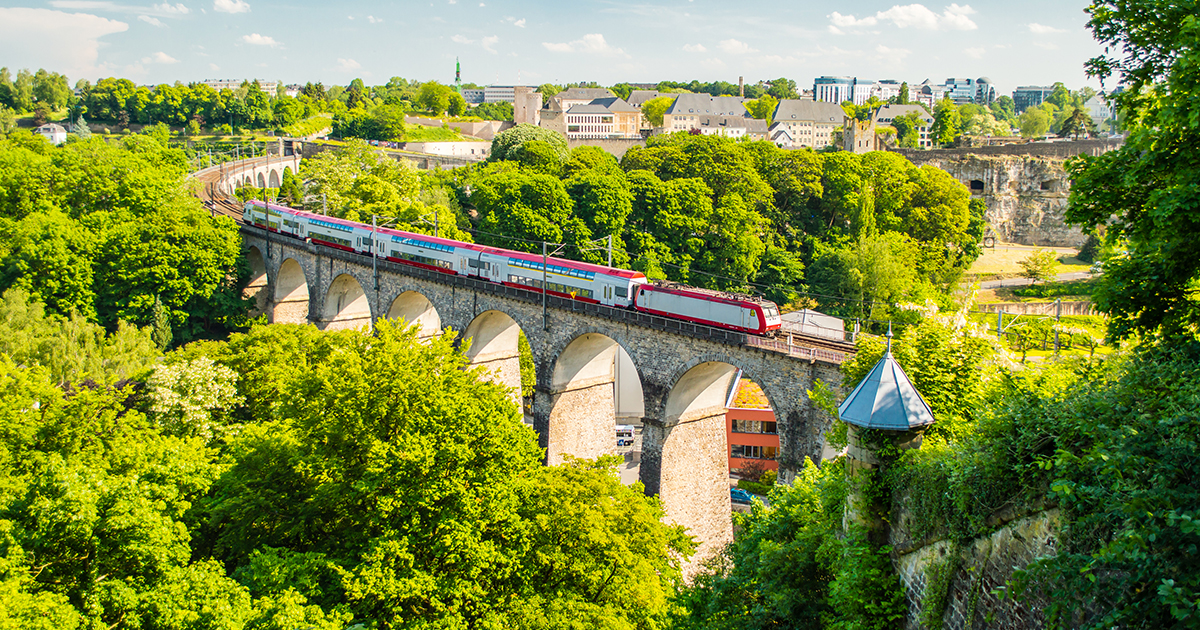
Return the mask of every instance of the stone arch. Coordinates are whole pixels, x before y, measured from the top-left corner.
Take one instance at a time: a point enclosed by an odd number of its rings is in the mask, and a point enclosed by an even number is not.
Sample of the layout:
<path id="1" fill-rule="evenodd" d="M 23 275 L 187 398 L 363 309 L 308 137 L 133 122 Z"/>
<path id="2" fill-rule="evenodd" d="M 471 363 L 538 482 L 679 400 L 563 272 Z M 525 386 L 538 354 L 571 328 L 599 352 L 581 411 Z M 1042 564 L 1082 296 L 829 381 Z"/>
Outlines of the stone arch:
<path id="1" fill-rule="evenodd" d="M 265 181 L 264 174 L 260 171 L 257 175 L 257 187 L 261 188 L 265 187 Z"/>
<path id="2" fill-rule="evenodd" d="M 409 290 L 401 293 L 393 300 L 387 314 L 387 318 L 404 322 L 408 325 L 416 325 L 418 339 L 427 339 L 437 335 L 441 329 L 441 319 L 436 309 L 427 297 L 416 291 Z"/>
<path id="3" fill-rule="evenodd" d="M 282 262 L 276 275 L 273 306 L 270 310 L 270 322 L 275 323 L 289 323 L 302 324 L 307 323 L 309 312 L 309 289 L 307 279 L 304 271 L 300 264 L 293 258 L 288 258 Z"/>
<path id="4" fill-rule="evenodd" d="M 467 327 L 462 336 L 463 342 L 471 340 L 464 354 L 472 365 L 485 367 L 489 380 L 509 388 L 514 401 L 520 404 L 522 388 L 519 345 L 521 330 L 519 325 L 510 315 L 498 310 L 488 310 L 475 317 Z"/>
<path id="5" fill-rule="evenodd" d="M 269 173 L 268 182 L 268 188 L 278 188 L 280 185 L 280 177 L 278 169 L 272 168 Z"/>
<path id="6" fill-rule="evenodd" d="M 326 292 L 321 320 L 325 330 L 357 329 L 364 326 L 371 328 L 371 310 L 369 302 L 360 282 L 352 275 L 344 273 L 335 277 Z"/>
<path id="7" fill-rule="evenodd" d="M 269 282 L 265 260 L 261 251 L 255 246 L 251 246 L 245 254 L 250 272 L 249 282 L 244 292 L 244 296 L 255 298 L 255 314 L 265 312 L 269 295 L 267 289 Z"/>
<path id="8" fill-rule="evenodd" d="M 634 397 L 644 400 L 639 370 L 622 346 L 613 338 L 600 332 L 585 331 L 571 339 L 558 353 L 548 377 L 550 398 L 547 427 L 547 463 L 551 465 L 561 463 L 566 455 L 585 458 L 592 458 L 617 452 L 614 428 L 617 423 L 618 408 L 623 386 Z M 644 416 L 644 404 L 640 404 L 633 415 Z M 618 372 L 624 364 L 627 368 L 622 379 L 618 382 Z"/>
<path id="9" fill-rule="evenodd" d="M 685 526 L 701 544 L 685 571 L 692 572 L 733 538 L 729 515 L 731 508 L 729 489 L 729 448 L 726 437 L 726 400 L 738 371 L 735 362 L 726 357 L 709 357 L 695 359 L 678 371 L 665 401 L 654 434 L 647 436 L 647 449 L 658 462 L 651 471 L 643 468 L 643 480 L 649 490 L 656 491 L 671 522 Z"/>

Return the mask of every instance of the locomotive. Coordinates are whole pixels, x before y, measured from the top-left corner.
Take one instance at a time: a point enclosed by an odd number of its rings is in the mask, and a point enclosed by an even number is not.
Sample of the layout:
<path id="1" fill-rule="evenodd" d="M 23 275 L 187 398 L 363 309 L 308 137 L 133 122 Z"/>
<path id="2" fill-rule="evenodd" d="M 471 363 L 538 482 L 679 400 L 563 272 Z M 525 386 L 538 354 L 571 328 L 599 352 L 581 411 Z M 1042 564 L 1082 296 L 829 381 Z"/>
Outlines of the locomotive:
<path id="1" fill-rule="evenodd" d="M 640 272 L 553 257 L 544 260 L 539 255 L 379 227 L 253 200 L 243 206 L 243 219 L 248 224 L 322 245 L 452 275 L 461 275 L 564 298 L 634 310 L 639 312 L 758 335 L 771 335 L 781 327 L 782 321 L 777 305 L 770 301 L 671 283 L 651 282 Z"/>

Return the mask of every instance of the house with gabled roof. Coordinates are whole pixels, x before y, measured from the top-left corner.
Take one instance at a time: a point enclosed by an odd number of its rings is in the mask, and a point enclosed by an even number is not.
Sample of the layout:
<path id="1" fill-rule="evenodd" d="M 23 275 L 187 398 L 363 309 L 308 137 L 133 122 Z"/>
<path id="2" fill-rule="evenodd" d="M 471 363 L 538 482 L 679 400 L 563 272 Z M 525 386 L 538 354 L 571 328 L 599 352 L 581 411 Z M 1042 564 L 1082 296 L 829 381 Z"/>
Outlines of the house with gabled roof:
<path id="1" fill-rule="evenodd" d="M 787 147 L 798 147 L 819 148 L 835 145 L 835 133 L 843 124 L 845 113 L 839 104 L 805 99 L 785 99 L 780 101 L 772 117 L 771 135 L 773 142 L 775 137 L 781 137 L 779 131 L 784 130 L 791 141 L 789 145 L 779 145 Z"/>

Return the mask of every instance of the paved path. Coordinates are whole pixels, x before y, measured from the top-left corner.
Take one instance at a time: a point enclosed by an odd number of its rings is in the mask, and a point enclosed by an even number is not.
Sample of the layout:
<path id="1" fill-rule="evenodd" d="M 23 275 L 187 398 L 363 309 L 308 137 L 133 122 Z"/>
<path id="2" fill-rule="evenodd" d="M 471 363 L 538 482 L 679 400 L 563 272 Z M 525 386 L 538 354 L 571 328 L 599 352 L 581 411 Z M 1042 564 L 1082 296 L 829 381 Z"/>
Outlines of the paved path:
<path id="1" fill-rule="evenodd" d="M 993 289 L 1003 287 L 1025 286 L 1032 284 L 1032 280 L 1028 278 L 1011 278 L 1007 279 L 995 280 L 980 282 L 980 289 Z M 1089 272 L 1070 272 L 1056 275 L 1055 281 L 1062 282 L 1092 278 L 1094 276 Z"/>

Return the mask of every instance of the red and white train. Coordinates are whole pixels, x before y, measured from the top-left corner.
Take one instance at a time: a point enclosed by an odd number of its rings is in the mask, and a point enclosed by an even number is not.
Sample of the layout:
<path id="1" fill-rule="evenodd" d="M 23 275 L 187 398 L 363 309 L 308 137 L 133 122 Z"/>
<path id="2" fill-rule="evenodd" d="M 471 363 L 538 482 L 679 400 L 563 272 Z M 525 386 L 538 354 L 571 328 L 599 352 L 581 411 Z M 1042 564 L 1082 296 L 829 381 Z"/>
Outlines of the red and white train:
<path id="1" fill-rule="evenodd" d="M 323 245 L 423 268 L 443 273 L 467 276 L 538 292 L 543 290 L 543 260 L 540 255 L 451 240 L 359 223 L 254 200 L 244 204 L 243 217 L 246 223 Z M 551 257 L 545 264 L 545 290 L 551 295 L 610 306 L 628 308 L 640 312 L 759 335 L 768 335 L 779 329 L 782 321 L 777 305 L 770 301 L 673 284 L 652 283 L 640 272 Z"/>

